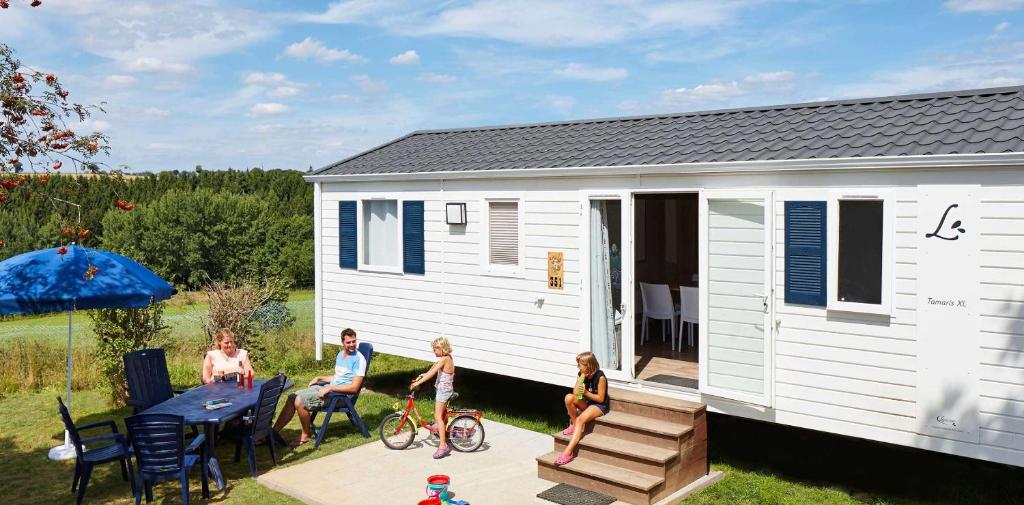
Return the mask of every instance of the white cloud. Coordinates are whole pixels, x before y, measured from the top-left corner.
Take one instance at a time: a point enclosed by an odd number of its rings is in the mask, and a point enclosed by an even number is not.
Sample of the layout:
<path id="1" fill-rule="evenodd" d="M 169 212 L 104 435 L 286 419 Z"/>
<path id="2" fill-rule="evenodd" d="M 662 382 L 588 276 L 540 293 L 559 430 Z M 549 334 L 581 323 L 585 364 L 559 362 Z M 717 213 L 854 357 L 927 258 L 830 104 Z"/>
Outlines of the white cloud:
<path id="1" fill-rule="evenodd" d="M 1005 30 L 1011 26 L 1011 24 L 1007 22 L 1002 22 L 998 24 L 993 28 L 993 31 L 997 33 L 1005 31 Z"/>
<path id="2" fill-rule="evenodd" d="M 306 37 L 303 41 L 294 43 L 288 46 L 283 53 L 282 56 L 296 59 L 304 61 L 311 59 L 321 63 L 328 63 L 336 61 L 344 61 L 350 63 L 356 63 L 367 62 L 366 58 L 353 53 L 346 49 L 335 49 L 327 47 L 321 42 L 310 37 Z"/>
<path id="3" fill-rule="evenodd" d="M 272 97 L 289 97 L 298 95 L 307 86 L 303 84 L 290 81 L 285 74 L 274 72 L 269 73 L 257 72 L 252 72 L 245 74 L 242 78 L 242 83 L 246 85 L 243 89 L 239 91 L 237 98 L 243 100 L 257 96 L 263 93 Z"/>
<path id="4" fill-rule="evenodd" d="M 390 63 L 400 65 L 405 65 L 418 64 L 420 61 L 420 57 L 415 50 L 408 50 L 400 54 L 394 56 L 389 59 Z"/>
<path id="5" fill-rule="evenodd" d="M 264 86 L 269 85 L 278 85 L 288 83 L 287 77 L 281 73 L 274 73 L 252 72 L 244 75 L 242 79 L 242 83 L 249 85 L 260 85 Z"/>
<path id="6" fill-rule="evenodd" d="M 149 118 L 164 118 L 169 116 L 170 112 L 164 109 L 156 107 L 147 107 L 141 111 L 141 116 Z"/>
<path id="7" fill-rule="evenodd" d="M 366 75 L 358 75 L 350 78 L 351 81 L 357 85 L 364 94 L 375 96 L 387 93 L 388 87 L 385 82 L 373 79 Z"/>
<path id="8" fill-rule="evenodd" d="M 268 96 L 277 97 L 289 97 L 298 95 L 301 91 L 300 87 L 290 86 L 279 86 L 268 92 Z"/>
<path id="9" fill-rule="evenodd" d="M 289 111 L 289 108 L 283 104 L 279 103 L 275 103 L 258 103 L 252 106 L 249 113 L 253 116 L 262 116 L 282 114 Z"/>
<path id="10" fill-rule="evenodd" d="M 497 0 L 479 0 L 446 3 L 439 7 L 409 0 L 373 2 L 362 0 L 333 2 L 324 13 L 302 16 L 305 21 L 328 23 L 363 23 L 378 26 L 401 35 L 442 35 L 493 39 L 539 46 L 587 46 L 608 44 L 632 38 L 646 38 L 669 32 L 701 30 L 720 27 L 730 23 L 742 9 L 757 2 L 749 0 L 635 0 L 628 2 L 612 0 L 572 0 L 557 2 L 542 0 L 523 0 L 516 2 Z"/>
<path id="11" fill-rule="evenodd" d="M 441 84 L 450 83 L 455 81 L 458 79 L 455 76 L 447 74 L 441 74 L 429 72 L 421 74 L 417 77 L 417 81 Z"/>
<path id="12" fill-rule="evenodd" d="M 857 82 L 835 88 L 840 97 L 859 97 L 882 96 L 950 90 L 1010 86 L 1024 84 L 1024 43 L 1018 42 L 984 48 L 980 51 L 946 55 L 937 61 L 876 74 L 864 82 Z"/>
<path id="13" fill-rule="evenodd" d="M 553 72 L 558 76 L 569 79 L 600 81 L 605 81 L 622 79 L 628 76 L 628 72 L 625 68 L 611 67 L 596 67 L 578 63 L 570 63 L 564 67 L 557 69 Z"/>
<path id="14" fill-rule="evenodd" d="M 110 75 L 103 79 L 102 86 L 107 89 L 122 89 L 131 87 L 136 84 L 138 80 L 134 77 L 129 75 L 118 75 Z"/>
<path id="15" fill-rule="evenodd" d="M 157 142 L 153 142 L 146 145 L 148 149 L 159 150 L 176 150 L 181 148 L 181 146 L 177 144 L 169 143 Z"/>
<path id="16" fill-rule="evenodd" d="M 965 13 L 966 12 L 973 12 L 990 13 L 1012 11 L 1024 6 L 1024 0 L 947 0 L 945 4 L 946 8 L 955 12 Z"/>
<path id="17" fill-rule="evenodd" d="M 545 97 L 545 106 L 549 108 L 553 109 L 562 115 L 569 115 L 573 110 L 576 104 L 576 99 L 571 96 L 549 95 Z"/>
<path id="18" fill-rule="evenodd" d="M 150 73 L 161 73 L 184 74 L 192 71 L 192 67 L 188 64 L 182 63 L 173 63 L 165 62 L 153 57 L 142 57 L 131 60 L 122 62 L 122 66 L 128 71 Z"/>
<path id="19" fill-rule="evenodd" d="M 666 110 L 695 110 L 705 108 L 718 108 L 731 103 L 736 99 L 772 95 L 783 95 L 793 91 L 798 74 L 788 71 L 779 71 L 748 75 L 740 79 L 725 80 L 717 79 L 690 87 L 681 87 L 662 90 L 653 101 L 626 100 L 619 103 L 619 108 L 629 112 L 662 112 Z"/>
<path id="20" fill-rule="evenodd" d="M 270 15 L 200 0 L 185 0 L 174 2 L 158 0 L 139 0 L 128 3 L 115 0 L 88 0 L 72 10 L 54 6 L 46 11 L 65 16 L 76 16 L 72 26 L 76 48 L 110 59 L 124 69 L 135 72 L 153 72 L 186 73 L 201 60 L 233 52 L 263 40 L 276 33 L 276 20 Z"/>

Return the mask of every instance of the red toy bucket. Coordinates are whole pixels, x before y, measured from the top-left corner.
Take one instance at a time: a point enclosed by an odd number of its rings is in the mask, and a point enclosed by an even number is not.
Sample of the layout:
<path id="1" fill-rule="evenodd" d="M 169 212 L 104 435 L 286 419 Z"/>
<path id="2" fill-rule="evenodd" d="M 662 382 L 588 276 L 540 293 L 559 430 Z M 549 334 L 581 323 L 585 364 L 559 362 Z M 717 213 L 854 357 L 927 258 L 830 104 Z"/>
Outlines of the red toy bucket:
<path id="1" fill-rule="evenodd" d="M 420 505 L 442 505 L 440 500 L 435 498 L 431 498 L 429 499 L 422 500 L 417 504 Z"/>
<path id="2" fill-rule="evenodd" d="M 426 491 L 428 498 L 434 499 L 438 499 L 439 502 L 448 498 L 448 487 L 450 483 L 450 479 L 448 476 L 439 474 L 428 477 Z"/>

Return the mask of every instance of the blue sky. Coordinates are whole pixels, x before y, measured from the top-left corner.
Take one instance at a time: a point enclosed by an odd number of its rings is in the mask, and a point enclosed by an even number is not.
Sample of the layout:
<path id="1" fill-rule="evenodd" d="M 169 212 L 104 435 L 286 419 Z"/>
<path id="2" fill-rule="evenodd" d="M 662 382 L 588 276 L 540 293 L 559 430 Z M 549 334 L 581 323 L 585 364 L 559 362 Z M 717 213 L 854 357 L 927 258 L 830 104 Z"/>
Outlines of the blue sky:
<path id="1" fill-rule="evenodd" d="M 105 102 L 106 113 L 97 116 L 85 127 L 105 131 L 111 138 L 110 166 L 127 165 L 132 171 L 235 167 L 296 168 L 320 167 L 417 129 L 462 127 L 671 112 L 1024 84 L 1024 0 L 873 0 L 515 1 L 475 0 L 435 2 L 392 0 L 309 1 L 115 0 L 47 0 L 35 10 L 19 1 L 0 14 L 0 39 L 14 48 L 26 66 L 58 74 L 80 103 Z"/>

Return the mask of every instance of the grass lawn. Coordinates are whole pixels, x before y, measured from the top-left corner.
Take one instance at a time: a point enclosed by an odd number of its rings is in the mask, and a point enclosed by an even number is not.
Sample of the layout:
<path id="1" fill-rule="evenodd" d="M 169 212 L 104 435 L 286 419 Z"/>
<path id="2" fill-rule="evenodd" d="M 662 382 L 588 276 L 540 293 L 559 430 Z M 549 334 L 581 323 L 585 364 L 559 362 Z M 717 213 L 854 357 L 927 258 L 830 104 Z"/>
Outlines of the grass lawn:
<path id="1" fill-rule="evenodd" d="M 895 505 L 1021 503 L 1024 492 L 1024 470 L 939 454 L 718 415 L 709 415 L 709 454 L 713 469 L 725 472 L 723 480 L 682 504 L 891 504 Z M 0 321 L 0 358 L 5 359 L 0 378 L 0 504 L 70 503 L 71 462 L 51 462 L 45 457 L 49 448 L 62 443 L 62 428 L 56 412 L 55 395 L 63 395 L 63 344 L 66 318 L 65 314 Z M 562 429 L 566 419 L 560 400 L 565 390 L 554 386 L 467 370 L 459 370 L 460 404 L 485 410 L 485 417 L 547 434 Z M 312 291 L 294 292 L 288 303 L 297 319 L 295 328 L 274 338 L 272 363 L 263 364 L 261 376 L 282 368 L 299 387 L 313 375 L 330 373 L 330 360 L 338 348 L 328 345 L 325 363 L 312 361 Z M 372 363 L 366 391 L 360 398 L 358 408 L 372 432 L 404 392 L 408 382 L 430 365 L 426 362 L 379 354 Z M 249 476 L 246 462 L 233 463 L 233 446 L 221 445 L 217 451 L 229 485 L 225 490 L 212 493 L 211 503 L 297 504 L 293 499 L 263 487 Z M 88 373 L 77 379 L 72 413 L 78 423 L 124 418 L 128 409 L 111 409 L 106 393 Z M 165 314 L 173 329 L 167 345 L 197 340 L 207 307 L 204 302 L 181 295 L 171 300 Z M 283 451 L 282 466 L 303 462 L 377 439 L 365 439 L 346 421 L 333 423 L 324 444 L 315 452 L 310 444 L 293 451 Z M 120 479 L 119 468 L 114 464 L 97 467 L 89 487 L 86 503 L 131 503 L 128 485 Z M 176 386 L 195 385 L 201 352 L 191 350 L 190 344 L 173 348 L 168 360 Z M 86 313 L 76 314 L 76 347 L 82 368 L 88 368 L 88 353 L 93 343 Z M 155 489 L 156 503 L 180 503 L 175 483 L 164 484 Z M 41 348 L 26 347 L 28 354 L 2 354 L 13 342 L 43 340 Z M 270 468 L 269 451 L 258 447 L 258 465 L 262 472 Z M 421 413 L 429 417 L 433 409 L 428 395 L 418 402 Z M 285 438 L 296 438 L 299 426 L 296 419 L 285 431 Z M 193 496 L 201 504 L 198 474 L 194 471 Z M 7 363 L 27 356 L 34 364 Z M 26 381 L 34 385 L 23 391 Z"/>
<path id="2" fill-rule="evenodd" d="M 66 345 L 67 331 L 67 313 L 59 313 L 36 316 L 22 316 L 6 321 L 0 322 L 0 345 L 12 339 L 37 339 L 48 340 L 62 346 Z M 166 308 L 163 315 L 164 322 L 170 327 L 170 338 L 201 334 L 203 321 L 209 309 L 203 293 L 190 292 L 176 295 L 166 302 Z M 306 334 L 313 334 L 313 314 L 314 292 L 310 290 L 297 290 L 291 292 L 287 305 L 297 318 L 292 330 Z M 73 340 L 76 345 L 89 346 L 93 343 L 92 323 L 86 311 L 78 311 L 73 314 Z"/>

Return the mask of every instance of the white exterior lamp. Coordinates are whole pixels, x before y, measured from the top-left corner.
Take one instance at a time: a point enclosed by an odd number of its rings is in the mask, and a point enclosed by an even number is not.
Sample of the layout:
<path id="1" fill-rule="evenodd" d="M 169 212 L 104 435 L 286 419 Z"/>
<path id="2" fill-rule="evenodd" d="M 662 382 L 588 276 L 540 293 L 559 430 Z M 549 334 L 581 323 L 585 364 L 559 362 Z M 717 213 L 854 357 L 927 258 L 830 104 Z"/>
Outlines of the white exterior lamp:
<path id="1" fill-rule="evenodd" d="M 463 225 L 467 224 L 467 218 L 466 203 L 446 203 L 446 223 L 450 225 Z"/>

